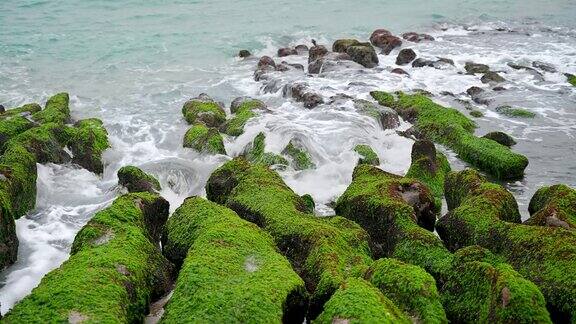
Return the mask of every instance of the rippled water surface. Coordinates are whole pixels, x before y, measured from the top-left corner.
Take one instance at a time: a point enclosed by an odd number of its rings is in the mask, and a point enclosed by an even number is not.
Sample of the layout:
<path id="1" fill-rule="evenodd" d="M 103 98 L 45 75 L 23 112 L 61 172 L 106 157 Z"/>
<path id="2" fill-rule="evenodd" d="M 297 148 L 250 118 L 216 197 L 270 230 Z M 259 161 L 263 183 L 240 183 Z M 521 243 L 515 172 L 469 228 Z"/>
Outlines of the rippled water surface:
<path id="1" fill-rule="evenodd" d="M 310 193 L 316 199 L 319 214 L 331 213 L 327 205 L 346 189 L 358 156 L 351 152 L 355 144 L 370 143 L 380 156 L 382 169 L 401 174 L 408 168 L 412 141 L 397 135 L 395 130 L 383 130 L 371 119 L 358 114 L 349 103 L 321 106 L 311 111 L 282 97 L 281 92 L 263 94 L 260 83 L 253 81 L 254 61 L 241 61 L 234 58 L 239 49 L 248 49 L 258 55 L 273 55 L 278 47 L 307 43 L 313 38 L 326 45 L 343 36 L 367 39 L 373 29 L 384 27 L 398 33 L 414 30 L 433 34 L 437 41 L 410 45 L 422 58 L 446 57 L 455 60 L 455 66 L 439 70 L 431 68 L 407 69 L 411 78 L 389 74 L 397 55 L 380 56 L 380 67 L 370 70 L 352 70 L 311 78 L 302 73 L 289 73 L 278 76 L 283 82 L 306 79 L 312 88 L 326 97 L 340 93 L 364 99 L 373 89 L 400 90 L 424 89 L 434 94 L 436 101 L 467 111 L 456 99 L 466 99 L 465 90 L 471 86 L 483 86 L 478 77 L 462 74 L 464 63 L 469 60 L 490 65 L 507 79 L 505 93 L 492 93 L 492 104 L 474 107 L 486 116 L 478 119 L 479 135 L 491 130 L 505 130 L 519 141 L 514 149 L 531 159 L 524 180 L 506 184 L 516 195 L 524 216 L 530 197 L 539 186 L 562 182 L 576 187 L 576 89 L 567 83 L 563 73 L 576 73 L 576 2 L 569 0 L 417 1 L 411 0 L 321 1 L 202 0 L 193 1 L 29 0 L 0 1 L 0 104 L 10 107 L 33 101 L 44 103 L 49 95 L 62 91 L 70 92 L 73 118 L 100 117 L 111 135 L 112 148 L 105 153 L 106 169 L 102 178 L 71 165 L 39 165 L 37 208 L 16 222 L 20 246 L 17 263 L 0 273 L 0 301 L 2 314 L 34 288 L 45 274 L 65 261 L 75 234 L 95 212 L 109 204 L 122 191 L 116 187 L 116 172 L 122 165 L 134 164 L 159 177 L 173 211 L 188 195 L 204 195 L 204 185 L 211 171 L 229 158 L 224 156 L 201 156 L 180 146 L 186 127 L 179 109 L 187 99 L 204 92 L 228 104 L 237 96 L 251 95 L 267 102 L 271 111 L 251 121 L 242 137 L 225 139 L 228 155 L 237 156 L 260 130 L 267 134 L 267 150 L 278 152 L 294 137 L 301 139 L 311 153 L 318 168 L 300 172 L 286 170 L 280 174 L 297 193 Z M 503 103 L 523 107 L 537 114 L 535 119 L 511 119 L 497 114 L 493 108 Z M 509 62 L 527 65 L 536 60 L 554 65 L 559 72 L 538 76 L 508 67 Z M 453 154 L 447 152 L 455 169 L 465 167 Z M 306 63 L 306 56 L 287 58 L 292 63 Z M 456 97 L 441 95 L 448 90 Z"/>

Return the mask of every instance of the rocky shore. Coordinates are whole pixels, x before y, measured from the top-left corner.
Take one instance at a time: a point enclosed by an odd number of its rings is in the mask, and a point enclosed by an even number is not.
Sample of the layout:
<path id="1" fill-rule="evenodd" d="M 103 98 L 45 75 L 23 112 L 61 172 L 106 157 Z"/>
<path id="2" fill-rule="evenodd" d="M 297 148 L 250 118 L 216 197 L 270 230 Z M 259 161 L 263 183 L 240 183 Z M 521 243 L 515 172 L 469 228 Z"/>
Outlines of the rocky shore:
<path id="1" fill-rule="evenodd" d="M 362 99 L 342 93 L 326 98 L 306 81 L 330 73 L 354 70 L 380 69 L 378 55 L 397 55 L 395 68 L 387 72 L 409 77 L 408 68 L 455 66 L 450 58 L 421 58 L 409 44 L 435 41 L 433 36 L 414 32 L 397 35 L 380 28 L 371 34 L 368 41 L 341 39 L 328 46 L 316 42 L 278 49 L 276 57 L 254 57 L 245 49 L 238 56 L 254 64 L 254 78 L 263 93 L 277 93 L 307 109 L 348 104 L 383 130 L 394 131 L 401 123 L 410 122 L 411 127 L 397 133 L 412 140 L 411 164 L 405 176 L 380 170 L 381 157 L 366 143 L 353 146 L 357 162 L 350 185 L 332 205 L 335 216 L 320 217 L 315 214 L 315 203 L 310 195 L 300 195 L 287 185 L 279 172 L 314 170 L 318 163 L 301 138 L 294 137 L 278 152 L 270 151 L 265 132 L 257 132 L 241 153 L 231 157 L 211 174 L 205 186 L 206 197 L 190 197 L 169 217 L 169 202 L 160 196 L 161 182 L 136 166 L 123 166 L 118 172 L 119 185 L 128 191 L 94 216 L 75 237 L 69 260 L 43 278 L 40 284 L 1 319 L 6 323 L 99 323 L 104 322 L 225 323 L 449 323 L 557 323 L 576 322 L 576 189 L 560 184 L 540 188 L 532 198 L 529 208 L 530 218 L 522 222 L 516 199 L 501 183 L 521 179 L 530 161 L 512 148 L 517 141 L 502 131 L 476 135 L 477 123 L 460 110 L 439 103 L 424 90 L 398 91 L 371 90 Z M 104 170 L 103 152 L 110 147 L 107 131 L 99 119 L 72 120 L 67 93 L 51 96 L 44 106 L 29 104 L 0 112 L 0 269 L 14 264 L 19 250 L 14 221 L 35 208 L 37 163 L 74 164 L 100 175 Z M 188 100 L 182 107 L 182 118 L 189 126 L 182 139 L 182 147 L 206 155 L 227 155 L 225 140 L 245 135 L 249 126 L 271 110 L 263 100 L 239 96 L 227 106 L 204 93 Z M 491 85 L 493 91 L 505 91 L 506 75 L 483 64 L 467 62 L 462 73 L 479 76 L 479 83 Z M 486 89 L 471 87 L 466 94 L 476 104 L 487 104 Z M 444 151 L 453 151 L 468 168 L 453 172 Z M 494 111 L 520 118 L 534 118 L 519 108 L 500 106 Z M 534 61 L 533 67 L 515 65 L 510 68 L 537 73 L 552 67 Z M 289 56 L 307 57 L 308 66 L 284 61 Z M 302 77 L 297 83 L 283 77 L 290 72 Z M 566 75 L 568 82 L 574 84 L 574 75 Z"/>

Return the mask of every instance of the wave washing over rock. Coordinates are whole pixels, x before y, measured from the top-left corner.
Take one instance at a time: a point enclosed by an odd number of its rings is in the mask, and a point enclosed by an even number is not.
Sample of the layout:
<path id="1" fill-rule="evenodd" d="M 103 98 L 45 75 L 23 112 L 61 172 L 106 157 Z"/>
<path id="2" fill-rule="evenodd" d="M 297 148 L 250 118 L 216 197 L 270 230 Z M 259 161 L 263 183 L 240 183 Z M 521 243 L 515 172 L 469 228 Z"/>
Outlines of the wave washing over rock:
<path id="1" fill-rule="evenodd" d="M 15 88 L 6 90 L 7 109 L 0 113 L 0 187 L 2 208 L 0 218 L 1 314 L 7 323 L 46 322 L 315 322 L 576 322 L 576 165 L 572 158 L 576 133 L 576 37 L 575 30 L 532 23 L 441 24 L 425 32 L 394 33 L 384 29 L 345 38 L 299 36 L 270 39 L 242 51 L 221 68 L 194 71 L 201 75 L 189 84 L 180 81 L 156 86 L 167 72 L 150 66 L 132 73 L 155 76 L 122 100 L 89 98 L 71 93 L 35 94 Z M 6 80 L 18 80 L 15 72 L 0 74 Z"/>

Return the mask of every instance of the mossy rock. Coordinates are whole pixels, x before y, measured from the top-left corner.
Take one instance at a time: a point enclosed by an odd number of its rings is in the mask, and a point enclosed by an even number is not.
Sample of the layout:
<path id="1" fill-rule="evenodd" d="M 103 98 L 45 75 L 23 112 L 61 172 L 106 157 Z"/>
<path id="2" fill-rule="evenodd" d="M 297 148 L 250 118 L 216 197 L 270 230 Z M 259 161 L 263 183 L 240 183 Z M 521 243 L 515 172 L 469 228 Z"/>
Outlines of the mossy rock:
<path id="1" fill-rule="evenodd" d="M 372 260 L 367 240 L 368 234 L 352 222 L 340 217 L 315 218 L 309 211 L 309 205 L 286 185 L 278 174 L 262 164 L 252 164 L 241 158 L 237 158 L 221 166 L 210 176 L 206 188 L 207 197 L 212 201 L 225 205 L 238 213 L 242 218 L 257 224 L 272 236 L 281 252 L 289 259 L 295 269 L 302 277 L 313 294 L 308 318 L 313 319 L 321 312 L 322 306 L 339 287 L 346 278 L 352 276 L 359 277 L 365 272 Z"/>
<path id="2" fill-rule="evenodd" d="M 265 142 L 266 136 L 262 132 L 257 135 L 253 141 L 245 150 L 245 157 L 249 162 L 257 164 L 261 164 L 267 166 L 276 166 L 282 168 L 284 168 L 289 165 L 288 161 L 283 157 L 277 154 L 269 152 L 265 152 Z"/>
<path id="3" fill-rule="evenodd" d="M 389 299 L 376 288 L 364 280 L 360 279 L 349 279 L 340 287 L 326 304 L 322 313 L 317 319 L 313 321 L 314 324 L 351 323 L 411 323 L 410 319 Z"/>
<path id="4" fill-rule="evenodd" d="M 490 132 L 483 136 L 483 138 L 491 139 L 492 140 L 502 145 L 509 147 L 513 146 L 517 143 L 516 142 L 511 136 L 503 132 L 496 131 L 494 132 Z"/>
<path id="5" fill-rule="evenodd" d="M 567 78 L 568 83 L 572 84 L 571 85 L 576 87 L 576 75 L 570 74 L 565 74 Z"/>
<path id="6" fill-rule="evenodd" d="M 365 275 L 365 279 L 370 282 L 395 303 L 398 307 L 409 315 L 414 322 L 431 323 L 448 323 L 446 315 L 442 305 L 440 295 L 437 290 L 435 279 L 421 267 L 405 263 L 401 261 L 393 259 L 386 258 L 375 261 Z"/>
<path id="7" fill-rule="evenodd" d="M 215 101 L 206 95 L 203 94 L 198 97 L 190 100 L 185 103 L 182 109 L 182 113 L 186 121 L 191 125 L 198 124 L 198 123 L 206 125 L 208 127 L 212 127 L 219 128 L 226 120 L 226 114 L 223 108 Z"/>
<path id="8" fill-rule="evenodd" d="M 8 216 L 15 219 L 19 218 L 35 207 L 36 197 L 36 181 L 37 177 L 36 158 L 22 146 L 18 145 L 13 145 L 7 149 L 0 158 L 0 190 L 2 209 L 2 217 L 7 217 L 5 222 L 9 222 Z"/>
<path id="9" fill-rule="evenodd" d="M 304 146 L 299 140 L 292 139 L 284 149 L 282 152 L 283 155 L 288 156 L 291 160 L 291 164 L 295 170 L 302 170 L 311 169 L 315 168 L 315 164 L 312 161 L 311 157 L 309 153 Z"/>
<path id="10" fill-rule="evenodd" d="M 36 125 L 24 117 L 18 116 L 14 116 L 1 120 L 0 121 L 0 152 L 4 151 L 6 143 L 16 136 L 34 127 Z"/>
<path id="11" fill-rule="evenodd" d="M 314 200 L 312 196 L 310 194 L 306 194 L 301 196 L 302 200 L 303 200 L 305 205 L 306 205 L 306 209 L 304 212 L 311 214 L 314 214 L 316 205 Z"/>
<path id="12" fill-rule="evenodd" d="M 63 149 L 68 144 L 70 136 L 69 128 L 55 123 L 47 123 L 40 126 L 32 128 L 12 138 L 6 145 L 7 148 L 14 146 L 21 146 L 34 155 L 38 163 L 65 163 L 70 161 L 71 159 L 70 155 Z"/>
<path id="13" fill-rule="evenodd" d="M 381 126 L 383 130 L 389 129 L 397 128 L 400 124 L 398 113 L 392 109 L 387 107 L 378 106 L 372 102 L 367 100 L 360 99 L 356 99 L 354 102 L 354 106 L 357 111 L 365 115 L 373 118 L 378 121 Z"/>
<path id="14" fill-rule="evenodd" d="M 142 322 L 147 313 L 150 301 L 163 295 L 169 290 L 171 266 L 157 248 L 158 230 L 168 218 L 168 202 L 160 197 L 146 193 L 127 195 L 120 197 L 109 207 L 97 213 L 94 217 L 77 235 L 74 241 L 70 258 L 57 269 L 48 273 L 31 293 L 16 305 L 3 319 L 6 323 L 28 323 L 32 322 L 53 323 L 61 322 L 122 323 Z"/>
<path id="15" fill-rule="evenodd" d="M 198 197 L 187 199 L 168 221 L 164 238 L 164 252 L 176 264 L 183 264 L 179 274 L 173 294 L 165 308 L 166 310 L 162 318 L 163 323 L 201 322 L 220 323 L 245 323 L 249 322 L 268 323 L 303 323 L 308 301 L 306 289 L 303 281 L 293 270 L 287 259 L 278 253 L 272 237 L 253 224 L 242 219 L 232 210 Z"/>
<path id="16" fill-rule="evenodd" d="M 472 245 L 479 245 L 488 249 L 508 263 L 519 273 L 539 287 L 545 298 L 551 315 L 555 321 L 564 322 L 576 320 L 576 253 L 576 237 L 572 231 L 563 228 L 532 226 L 506 222 L 506 214 L 510 213 L 512 208 L 507 191 L 498 185 L 489 183 L 474 170 L 466 170 L 461 172 L 454 172 L 449 174 L 446 181 L 446 197 L 450 211 L 447 215 L 440 219 L 437 225 L 438 232 L 448 247 L 454 249 Z"/>
<path id="17" fill-rule="evenodd" d="M 524 224 L 531 225 L 557 227 L 562 227 L 568 229 L 576 229 L 576 190 L 565 185 L 560 184 L 541 188 L 535 193 L 530 202 L 529 207 L 529 211 L 531 216 Z"/>
<path id="18" fill-rule="evenodd" d="M 495 109 L 496 111 L 497 112 L 503 115 L 508 117 L 519 118 L 533 118 L 537 115 L 536 114 L 527 110 L 520 108 L 514 108 L 510 106 L 506 105 L 504 106 L 500 106 Z"/>
<path id="19" fill-rule="evenodd" d="M 35 103 L 30 103 L 32 104 L 26 104 L 20 107 L 9 109 L 0 114 L 0 120 L 5 120 L 5 119 L 17 116 L 24 116 L 31 115 L 38 112 L 42 110 L 41 106 L 39 104 Z"/>
<path id="20" fill-rule="evenodd" d="M 77 164 L 88 170 L 98 174 L 102 174 L 104 170 L 104 165 L 102 160 L 102 156 L 105 150 L 109 148 L 110 144 L 108 138 L 108 134 L 101 120 L 94 118 L 79 121 L 75 124 L 73 129 L 70 130 L 71 136 L 69 146 L 73 154 L 72 162 Z"/>
<path id="21" fill-rule="evenodd" d="M 474 136 L 475 123 L 455 109 L 444 107 L 435 103 L 430 99 L 421 95 L 408 95 L 398 92 L 398 100 L 393 101 L 394 97 L 385 92 L 371 92 L 372 96 L 383 105 L 392 106 L 405 119 L 414 123 L 416 127 L 426 138 L 447 146 L 456 152 L 461 159 L 499 179 L 514 179 L 521 178 L 528 164 L 528 160 L 525 156 L 512 152 L 509 148 L 488 139 Z"/>
<path id="22" fill-rule="evenodd" d="M 68 93 L 60 93 L 55 95 L 48 99 L 45 106 L 44 110 L 34 113 L 32 116 L 34 120 L 40 123 L 52 123 L 61 124 L 68 123 L 70 119 L 69 96 Z"/>
<path id="23" fill-rule="evenodd" d="M 133 193 L 136 192 L 148 192 L 152 193 L 156 191 L 160 191 L 161 187 L 159 181 L 154 177 L 146 173 L 138 167 L 132 166 L 123 166 L 117 173 L 119 184 L 127 188 L 129 192 Z"/>
<path id="24" fill-rule="evenodd" d="M 376 152 L 368 145 L 362 145 L 364 144 L 360 145 L 356 145 L 354 149 L 354 151 L 360 155 L 360 158 L 358 162 L 360 164 L 367 164 L 377 166 L 380 164 L 380 160 Z"/>
<path id="25" fill-rule="evenodd" d="M 475 110 L 474 110 L 470 112 L 470 114 L 472 117 L 479 118 L 484 117 L 484 115 L 481 111 Z"/>
<path id="26" fill-rule="evenodd" d="M 362 43 L 355 39 L 339 39 L 333 43 L 332 50 L 333 52 L 342 53 L 346 53 L 348 48 L 352 46 L 371 46 L 370 43 Z"/>
<path id="27" fill-rule="evenodd" d="M 201 153 L 218 154 L 226 155 L 226 153 L 224 145 L 222 136 L 216 128 L 210 128 L 202 124 L 196 124 L 189 129 L 185 134 L 183 142 L 183 146 L 187 148 L 191 148 Z"/>
<path id="28" fill-rule="evenodd" d="M 444 180 L 447 173 L 451 171 L 450 165 L 446 157 L 441 153 L 436 151 L 434 144 L 430 141 L 426 140 L 418 140 L 413 144 L 411 156 L 412 161 L 406 177 L 416 179 L 424 183 L 430 190 L 434 196 L 435 200 L 436 210 L 439 213 L 441 209 L 442 201 L 444 194 Z"/>

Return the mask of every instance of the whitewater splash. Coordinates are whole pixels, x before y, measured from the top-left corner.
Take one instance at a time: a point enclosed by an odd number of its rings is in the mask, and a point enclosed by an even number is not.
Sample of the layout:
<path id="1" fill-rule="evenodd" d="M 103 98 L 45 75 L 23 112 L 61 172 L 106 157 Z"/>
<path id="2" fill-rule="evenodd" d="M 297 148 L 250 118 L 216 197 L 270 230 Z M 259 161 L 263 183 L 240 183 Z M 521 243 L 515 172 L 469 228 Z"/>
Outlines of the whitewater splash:
<path id="1" fill-rule="evenodd" d="M 72 97 L 73 117 L 95 116 L 102 118 L 110 134 L 112 148 L 105 154 L 106 170 L 101 178 L 73 166 L 39 165 L 37 209 L 16 222 L 20 249 L 17 263 L 2 272 L 0 294 L 1 313 L 5 312 L 34 288 L 45 274 L 66 260 L 75 235 L 94 213 L 108 205 L 122 190 L 116 186 L 116 171 L 127 163 L 139 166 L 159 179 L 163 189 L 161 193 L 170 203 L 173 212 L 188 195 L 205 195 L 204 186 L 211 172 L 230 157 L 220 156 L 203 156 L 182 147 L 182 139 L 187 127 L 181 116 L 180 109 L 187 98 L 205 92 L 228 103 L 236 96 L 248 95 L 265 101 L 270 110 L 249 121 L 242 136 L 225 138 L 226 150 L 231 157 L 240 155 L 259 131 L 266 134 L 267 151 L 279 153 L 293 137 L 299 139 L 310 153 L 317 167 L 311 170 L 297 171 L 289 169 L 279 172 L 287 184 L 299 194 L 310 194 L 315 199 L 319 216 L 332 214 L 331 204 L 349 185 L 358 156 L 352 149 L 358 144 L 369 144 L 380 157 L 380 168 L 403 175 L 409 166 L 412 141 L 396 133 L 411 126 L 403 121 L 398 128 L 385 130 L 374 119 L 358 113 L 350 100 L 334 105 L 323 105 L 311 110 L 283 97 L 281 90 L 265 93 L 262 84 L 253 80 L 255 61 L 251 60 L 236 60 L 215 71 L 201 71 L 211 76 L 186 84 L 169 84 L 153 79 L 146 83 L 140 79 L 140 94 L 135 93 L 117 102 L 81 97 Z M 477 119 L 480 135 L 490 130 L 503 130 L 515 137 L 518 143 L 514 150 L 529 157 L 530 165 L 522 181 L 506 184 L 515 195 L 525 216 L 527 203 L 533 192 L 542 185 L 560 182 L 576 186 L 576 166 L 565 158 L 575 154 L 576 91 L 566 82 L 563 72 L 576 73 L 576 35 L 571 30 L 546 28 L 539 25 L 507 26 L 499 23 L 474 26 L 440 26 L 430 32 L 437 41 L 409 45 L 420 57 L 433 59 L 442 57 L 454 60 L 455 65 L 442 68 L 407 68 L 410 78 L 390 73 L 395 64 L 397 50 L 389 56 L 379 55 L 380 66 L 372 70 L 354 68 L 313 77 L 297 71 L 276 75 L 280 85 L 305 80 L 311 89 L 327 98 L 343 93 L 358 99 L 369 99 L 370 90 L 406 91 L 422 89 L 432 93 L 437 102 L 455 107 L 468 114 L 461 100 L 470 100 L 465 91 L 472 86 L 483 86 L 478 77 L 461 73 L 466 60 L 488 64 L 492 69 L 504 72 L 507 91 L 493 95 L 491 105 L 474 105 L 474 109 L 484 113 L 484 117 Z M 500 115 L 492 109 L 502 103 L 525 108 L 537 114 L 534 120 L 514 119 Z M 275 56 L 276 48 L 310 42 L 310 37 L 296 37 L 279 42 L 268 39 L 261 40 L 265 48 L 255 54 Z M 543 61 L 557 68 L 557 72 L 543 72 L 540 77 L 526 71 L 511 69 L 508 63 L 529 65 L 532 61 Z M 446 152 L 454 169 L 466 167 L 451 151 L 439 148 Z M 307 55 L 281 58 L 289 63 L 307 65 Z M 145 75 L 166 73 L 143 66 Z M 318 37 L 319 43 L 330 45 L 334 39 Z M 98 110 L 85 109 L 97 106 L 103 107 Z"/>

